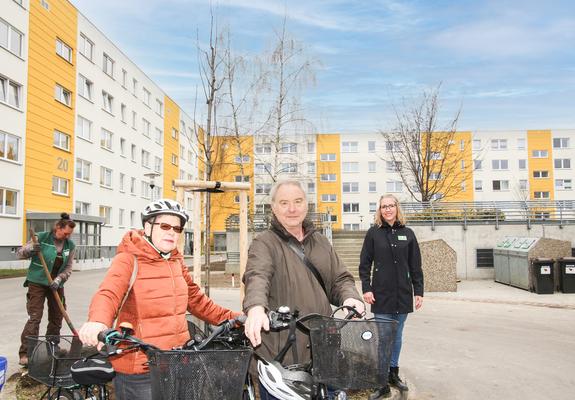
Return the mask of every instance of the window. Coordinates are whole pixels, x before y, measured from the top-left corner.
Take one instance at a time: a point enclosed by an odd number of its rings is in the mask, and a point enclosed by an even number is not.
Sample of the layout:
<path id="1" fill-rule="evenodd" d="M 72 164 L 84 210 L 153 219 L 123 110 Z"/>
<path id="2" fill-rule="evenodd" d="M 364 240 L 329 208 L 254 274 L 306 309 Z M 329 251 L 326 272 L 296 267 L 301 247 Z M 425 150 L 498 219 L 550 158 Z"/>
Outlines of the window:
<path id="1" fill-rule="evenodd" d="M 475 180 L 474 183 L 475 191 L 479 191 L 477 192 L 483 191 L 482 180 Z"/>
<path id="2" fill-rule="evenodd" d="M 235 176 L 235 182 L 241 182 L 239 183 L 245 182 L 243 183 L 248 183 L 250 182 L 250 178 L 249 176 L 245 176 L 239 175 L 240 176 Z"/>
<path id="3" fill-rule="evenodd" d="M 154 163 L 154 171 L 160 173 L 161 173 L 162 165 L 162 159 L 159 157 L 155 156 Z M 189 180 L 191 180 L 190 178 Z"/>
<path id="4" fill-rule="evenodd" d="M 280 163 L 280 171 L 279 169 L 278 173 L 297 173 L 297 163 Z"/>
<path id="5" fill-rule="evenodd" d="M 0 159 L 14 161 L 16 162 L 19 161 L 19 156 L 20 138 L 16 136 L 0 131 Z"/>
<path id="6" fill-rule="evenodd" d="M 482 168 L 482 160 L 474 160 L 474 169 L 477 170 L 481 170 Z"/>
<path id="7" fill-rule="evenodd" d="M 527 190 L 528 186 L 528 181 L 524 179 L 520 179 L 522 180 L 519 180 L 519 189 L 522 190 Z"/>
<path id="8" fill-rule="evenodd" d="M 544 179 L 549 177 L 549 171 L 543 170 L 535 170 L 537 171 L 533 171 L 533 177 L 539 179 Z"/>
<path id="9" fill-rule="evenodd" d="M 465 160 L 461 160 L 460 165 L 461 165 L 460 169 L 461 167 L 461 170 L 465 170 Z"/>
<path id="10" fill-rule="evenodd" d="M 315 175 L 316 171 L 316 163 L 314 162 L 307 162 L 307 171 L 308 175 Z"/>
<path id="11" fill-rule="evenodd" d="M 493 249 L 476 249 L 476 267 L 479 268 L 493 268 L 494 266 L 494 254 Z"/>
<path id="12" fill-rule="evenodd" d="M 91 163 L 85 160 L 78 158 L 76 160 L 76 171 L 75 175 L 76 179 L 83 181 L 89 182 L 90 181 L 91 169 Z"/>
<path id="13" fill-rule="evenodd" d="M 358 193 L 359 191 L 359 183 L 357 182 L 343 182 L 342 187 L 342 191 L 345 193 Z"/>
<path id="14" fill-rule="evenodd" d="M 133 195 L 137 194 L 136 193 L 136 178 L 132 177 L 131 176 L 130 187 L 130 193 Z"/>
<path id="15" fill-rule="evenodd" d="M 314 153 L 315 151 L 315 142 L 307 142 L 307 152 L 310 153 Z"/>
<path id="16" fill-rule="evenodd" d="M 100 146 L 105 149 L 112 151 L 112 147 L 113 133 L 103 128 L 102 127 L 100 141 Z"/>
<path id="17" fill-rule="evenodd" d="M 72 63 L 72 49 L 60 39 L 56 39 L 56 53 L 61 57 L 70 63 Z"/>
<path id="18" fill-rule="evenodd" d="M 518 138 L 517 141 L 517 149 L 520 150 L 525 150 L 526 146 L 526 139 L 524 138 Z"/>
<path id="19" fill-rule="evenodd" d="M 375 202 L 370 202 L 369 205 L 369 212 L 376 212 L 377 210 L 377 203 Z"/>
<path id="20" fill-rule="evenodd" d="M 52 181 L 52 193 L 60 195 L 63 195 L 68 196 L 69 180 L 67 179 L 55 176 L 53 176 Z"/>
<path id="21" fill-rule="evenodd" d="M 429 175 L 429 180 L 440 180 L 442 178 L 441 173 L 437 172 L 431 172 Z"/>
<path id="22" fill-rule="evenodd" d="M 70 136 L 67 134 L 57 130 L 54 130 L 53 139 L 53 146 L 63 150 L 68 151 L 70 150 Z"/>
<path id="23" fill-rule="evenodd" d="M 149 107 L 150 107 L 150 101 L 151 95 L 150 91 L 149 91 L 145 88 L 143 88 L 144 97 L 143 100 L 145 104 Z"/>
<path id="24" fill-rule="evenodd" d="M 368 141 L 368 152 L 370 153 L 374 153 L 376 149 L 376 142 L 374 141 Z"/>
<path id="25" fill-rule="evenodd" d="M 325 154 L 320 154 L 320 161 L 329 162 L 336 161 L 336 154 L 334 153 L 323 153 Z"/>
<path id="26" fill-rule="evenodd" d="M 185 149 L 183 145 L 180 145 L 180 158 L 183 162 L 185 159 Z"/>
<path id="27" fill-rule="evenodd" d="M 315 182 L 308 182 L 307 185 L 307 193 L 313 194 L 314 192 L 315 194 Z"/>
<path id="28" fill-rule="evenodd" d="M 572 180 L 570 179 L 556 179 L 555 182 L 555 188 L 558 190 L 572 190 Z"/>
<path id="29" fill-rule="evenodd" d="M 570 159 L 555 159 L 554 162 L 554 167 L 557 169 L 570 169 Z"/>
<path id="30" fill-rule="evenodd" d="M 271 175 L 271 164 L 269 163 L 256 163 L 254 167 L 254 174 L 263 174 L 270 173 Z"/>
<path id="31" fill-rule="evenodd" d="M 550 197 L 550 192 L 548 191 L 535 191 L 534 194 L 534 199 L 549 199 Z"/>
<path id="32" fill-rule="evenodd" d="M 442 159 L 442 155 L 441 152 L 431 152 L 430 155 L 430 160 L 440 160 Z"/>
<path id="33" fill-rule="evenodd" d="M 136 215 L 135 211 L 130 211 L 130 226 L 133 227 L 135 226 L 136 216 Z"/>
<path id="34" fill-rule="evenodd" d="M 507 170 L 508 168 L 508 160 L 492 160 L 492 169 L 495 170 Z"/>
<path id="35" fill-rule="evenodd" d="M 162 144 L 162 140 L 163 134 L 162 130 L 158 128 L 155 128 L 155 142 L 161 145 Z M 191 160 L 191 158 L 188 159 Z"/>
<path id="36" fill-rule="evenodd" d="M 137 119 L 137 115 L 136 111 L 132 111 L 132 123 L 131 125 L 132 129 L 136 130 Z"/>
<path id="37" fill-rule="evenodd" d="M 248 155 L 238 155 L 234 157 L 234 162 L 238 164 L 245 164 L 250 162 L 250 156 Z"/>
<path id="38" fill-rule="evenodd" d="M 336 174 L 321 174 L 320 177 L 320 181 L 325 182 L 332 182 L 336 181 Z"/>
<path id="39" fill-rule="evenodd" d="M 113 173 L 111 169 L 101 166 L 100 169 L 100 185 L 107 188 L 111 188 L 112 186 L 112 173 Z"/>
<path id="40" fill-rule="evenodd" d="M 172 153 L 171 158 L 171 163 L 174 165 L 178 165 L 178 157 L 177 155 Z"/>
<path id="41" fill-rule="evenodd" d="M 125 192 L 125 175 L 124 173 L 120 173 L 119 178 L 119 191 L 123 193 Z"/>
<path id="42" fill-rule="evenodd" d="M 93 59 L 93 50 L 94 46 L 93 42 L 89 39 L 83 34 L 81 34 L 80 37 L 80 41 L 78 45 L 78 49 L 80 53 L 81 54 L 89 60 L 92 61 Z"/>
<path id="43" fill-rule="evenodd" d="M 557 149 L 568 148 L 570 143 L 569 142 L 569 138 L 553 138 L 553 148 Z"/>
<path id="44" fill-rule="evenodd" d="M 255 213 L 258 214 L 267 214 L 271 212 L 271 205 L 269 204 L 265 204 L 256 204 L 255 207 Z"/>
<path id="45" fill-rule="evenodd" d="M 355 213 L 359 212 L 359 203 L 343 203 L 343 212 L 346 213 Z"/>
<path id="46" fill-rule="evenodd" d="M 372 193 L 377 191 L 377 186 L 376 182 L 369 182 L 368 185 L 368 192 Z"/>
<path id="47" fill-rule="evenodd" d="M 506 150 L 507 148 L 507 139 L 492 139 L 491 142 L 491 149 L 496 150 Z"/>
<path id="48" fill-rule="evenodd" d="M 288 153 L 292 154 L 297 153 L 297 144 L 295 143 L 282 143 L 279 152 L 282 153 Z"/>
<path id="49" fill-rule="evenodd" d="M 112 208 L 108 206 L 104 206 L 102 205 L 100 206 L 99 207 L 99 216 L 104 218 L 105 221 L 104 222 L 105 225 L 110 225 L 111 223 L 111 216 Z"/>
<path id="50" fill-rule="evenodd" d="M 402 163 L 399 161 L 386 161 L 386 171 L 389 172 L 397 172 L 401 170 Z"/>
<path id="51" fill-rule="evenodd" d="M 149 138 L 150 137 L 151 125 L 149 121 L 144 118 L 142 118 L 142 134 L 147 137 Z"/>
<path id="52" fill-rule="evenodd" d="M 102 91 L 103 109 L 105 111 L 111 114 L 113 114 L 113 96 L 106 92 L 107 91 Z"/>
<path id="53" fill-rule="evenodd" d="M 398 193 L 402 192 L 403 188 L 403 184 L 402 181 L 386 181 L 386 191 L 392 193 Z"/>
<path id="54" fill-rule="evenodd" d="M 136 146 L 137 145 L 133 144 L 131 146 L 131 160 L 132 162 L 136 162 Z"/>
<path id="55" fill-rule="evenodd" d="M 464 151 L 465 149 L 465 140 L 460 140 L 460 151 Z"/>
<path id="56" fill-rule="evenodd" d="M 266 143 L 262 144 L 257 144 L 255 147 L 255 153 L 258 154 L 271 154 L 271 144 L 269 143 Z"/>
<path id="57" fill-rule="evenodd" d="M 399 151 L 401 148 L 401 142 L 399 141 L 386 141 L 385 147 L 386 145 L 386 151 Z"/>
<path id="58" fill-rule="evenodd" d="M 22 86 L 12 81 L 7 78 L 0 75 L 0 102 L 4 103 L 17 108 L 21 108 L 21 90 Z"/>
<path id="59" fill-rule="evenodd" d="M 492 184 L 493 191 L 505 191 L 509 190 L 509 181 L 507 180 L 494 180 L 493 179 Z"/>
<path id="60" fill-rule="evenodd" d="M 5 188 L 0 188 L 0 215 L 17 215 L 17 203 L 18 191 L 12 190 Z"/>
<path id="61" fill-rule="evenodd" d="M 343 162 L 342 165 L 342 172 L 347 173 L 358 173 L 359 171 L 359 163 L 357 162 Z"/>
<path id="62" fill-rule="evenodd" d="M 149 152 L 145 150 L 141 150 L 141 162 L 142 166 L 146 168 L 150 168 L 150 154 Z"/>
<path id="63" fill-rule="evenodd" d="M 150 199 L 150 188 L 149 183 L 142 180 L 141 183 L 141 197 L 146 199 Z"/>
<path id="64" fill-rule="evenodd" d="M 525 159 L 519 159 L 518 162 L 518 166 L 520 170 L 525 170 L 527 165 L 527 160 Z"/>
<path id="65" fill-rule="evenodd" d="M 256 184 L 255 187 L 255 192 L 256 194 L 260 194 L 269 195 L 271 188 L 272 185 L 269 183 L 264 183 L 260 184 Z"/>
<path id="66" fill-rule="evenodd" d="M 82 75 L 79 75 L 78 90 L 79 95 L 91 101 L 92 101 L 93 84 L 94 83 Z"/>
<path id="67" fill-rule="evenodd" d="M 472 149 L 473 151 L 477 151 L 481 150 L 481 139 L 473 139 L 472 145 Z"/>
<path id="68" fill-rule="evenodd" d="M 19 57 L 22 57 L 23 45 L 23 34 L 16 29 L 12 26 L 2 19 L 0 19 L 0 46 Z"/>
<path id="69" fill-rule="evenodd" d="M 76 135 L 79 137 L 88 141 L 91 141 L 91 132 L 92 122 L 89 120 L 79 115 L 78 114 L 77 123 L 77 127 L 76 125 L 77 130 Z"/>
<path id="70" fill-rule="evenodd" d="M 70 91 L 58 84 L 56 84 L 55 89 L 55 99 L 69 107 L 71 107 L 72 95 Z"/>
<path id="71" fill-rule="evenodd" d="M 344 141 L 346 142 L 342 142 L 342 152 L 345 153 L 353 153 L 358 152 L 358 142 L 356 141 Z"/>
<path id="72" fill-rule="evenodd" d="M 156 102 L 155 111 L 158 115 L 163 116 L 163 102 L 158 99 L 156 99 Z"/>
<path id="73" fill-rule="evenodd" d="M 172 138 L 177 140 L 178 138 L 178 130 L 176 128 L 172 128 Z"/>
<path id="74" fill-rule="evenodd" d="M 548 156 L 548 151 L 546 150 L 533 150 L 532 153 L 532 158 L 547 158 Z"/>
<path id="75" fill-rule="evenodd" d="M 105 53 L 103 55 L 103 72 L 105 73 L 112 78 L 114 78 L 114 65 L 115 63 L 113 59 Z"/>
<path id="76" fill-rule="evenodd" d="M 132 94 L 137 97 L 138 81 L 136 78 L 133 78 L 132 81 Z"/>
<path id="77" fill-rule="evenodd" d="M 76 201 L 75 204 L 75 211 L 73 211 L 77 214 L 85 215 L 89 215 L 90 213 L 90 203 L 80 201 Z"/>
<path id="78" fill-rule="evenodd" d="M 371 173 L 375 173 L 376 171 L 376 162 L 374 161 L 369 161 L 368 164 L 368 172 Z"/>
<path id="79" fill-rule="evenodd" d="M 337 200 L 337 195 L 335 194 L 322 194 L 321 197 L 321 201 L 324 202 L 336 202 Z"/>
<path id="80" fill-rule="evenodd" d="M 120 208 L 119 210 L 118 219 L 118 223 L 120 227 L 124 226 L 124 218 L 125 210 Z"/>
<path id="81" fill-rule="evenodd" d="M 240 203 L 240 195 L 236 195 L 234 198 L 234 203 Z M 249 204 L 250 200 L 250 196 L 247 196 L 247 201 Z"/>

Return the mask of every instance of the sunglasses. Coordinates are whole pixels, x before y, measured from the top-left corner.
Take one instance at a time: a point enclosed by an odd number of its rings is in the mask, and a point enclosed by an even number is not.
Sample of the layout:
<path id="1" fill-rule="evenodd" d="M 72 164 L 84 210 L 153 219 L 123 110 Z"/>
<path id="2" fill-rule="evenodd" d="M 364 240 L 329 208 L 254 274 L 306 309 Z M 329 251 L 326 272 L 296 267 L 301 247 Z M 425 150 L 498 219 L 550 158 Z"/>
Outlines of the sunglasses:
<path id="1" fill-rule="evenodd" d="M 162 230 L 168 231 L 171 229 L 173 229 L 175 233 L 181 233 L 184 229 L 183 227 L 179 226 L 174 226 L 167 223 L 153 223 L 153 225 L 159 225 Z"/>

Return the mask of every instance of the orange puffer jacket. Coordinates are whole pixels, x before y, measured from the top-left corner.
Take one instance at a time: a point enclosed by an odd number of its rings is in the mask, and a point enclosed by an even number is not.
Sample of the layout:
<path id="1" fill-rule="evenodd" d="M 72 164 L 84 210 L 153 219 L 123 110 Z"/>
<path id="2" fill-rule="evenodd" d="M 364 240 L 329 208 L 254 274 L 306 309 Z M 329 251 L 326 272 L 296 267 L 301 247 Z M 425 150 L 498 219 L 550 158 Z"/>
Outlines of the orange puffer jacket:
<path id="1" fill-rule="evenodd" d="M 134 336 L 165 350 L 184 344 L 190 338 L 185 317 L 186 310 L 211 324 L 216 324 L 225 319 L 233 318 L 238 314 L 216 304 L 200 290 L 199 286 L 194 283 L 183 261 L 182 255 L 175 250 L 168 260 L 163 259 L 153 247 L 144 239 L 142 231 L 132 230 L 125 235 L 117 249 L 117 253 L 101 285 L 91 301 L 88 320 L 92 322 L 99 322 L 111 327 L 115 315 L 128 288 L 133 269 L 134 255 L 138 261 L 138 273 L 134 284 L 119 314 L 118 323 L 125 322 L 131 323 L 135 330 Z M 113 358 L 112 363 L 116 371 L 126 374 L 139 374 L 148 372 L 147 359 L 143 351 L 135 351 Z"/>

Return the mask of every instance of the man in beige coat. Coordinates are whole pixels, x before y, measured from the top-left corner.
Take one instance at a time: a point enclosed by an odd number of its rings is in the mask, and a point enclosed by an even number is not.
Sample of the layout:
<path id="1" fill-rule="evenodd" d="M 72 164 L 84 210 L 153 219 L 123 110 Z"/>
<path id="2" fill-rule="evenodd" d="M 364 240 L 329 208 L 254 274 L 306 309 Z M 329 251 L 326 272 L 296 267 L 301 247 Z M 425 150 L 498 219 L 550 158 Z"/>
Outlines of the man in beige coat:
<path id="1" fill-rule="evenodd" d="M 343 304 L 353 306 L 360 312 L 364 312 L 364 304 L 355 286 L 354 279 L 338 256 L 326 237 L 316 230 L 312 223 L 306 219 L 307 211 L 307 199 L 301 183 L 295 180 L 287 180 L 275 184 L 270 193 L 273 216 L 270 229 L 256 237 L 250 246 L 246 271 L 244 275 L 245 293 L 243 308 L 248 317 L 245 326 L 245 333 L 254 346 L 259 346 L 257 353 L 271 361 L 285 342 L 288 331 L 269 332 L 269 322 L 266 311 L 274 310 L 281 306 L 289 306 L 291 310 L 298 310 L 302 316 L 311 313 L 331 315 L 331 304 L 338 306 Z M 308 336 L 298 332 L 297 342 L 299 363 L 310 361 Z M 289 243 L 299 247 L 318 271 L 325 284 L 325 292 L 318 280 Z M 291 364 L 291 350 L 286 356 L 285 363 Z"/>

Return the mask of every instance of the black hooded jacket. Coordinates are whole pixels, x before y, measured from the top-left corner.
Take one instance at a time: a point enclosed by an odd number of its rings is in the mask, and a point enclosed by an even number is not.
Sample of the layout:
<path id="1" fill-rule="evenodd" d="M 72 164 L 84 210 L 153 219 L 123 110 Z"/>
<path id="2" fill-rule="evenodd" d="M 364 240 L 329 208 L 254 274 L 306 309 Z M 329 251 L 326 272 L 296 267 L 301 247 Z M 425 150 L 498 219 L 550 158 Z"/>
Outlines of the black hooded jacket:
<path id="1" fill-rule="evenodd" d="M 360 257 L 359 273 L 362 284 L 362 293 L 373 292 L 376 301 L 371 307 L 372 313 L 408 313 L 413 312 L 413 295 L 423 296 L 424 286 L 420 249 L 415 235 L 412 230 L 397 222 L 392 227 L 384 221 L 381 227 L 373 226 L 369 229 L 365 237 Z"/>

